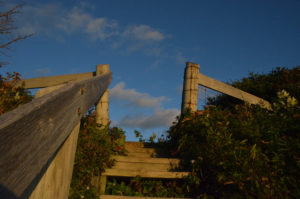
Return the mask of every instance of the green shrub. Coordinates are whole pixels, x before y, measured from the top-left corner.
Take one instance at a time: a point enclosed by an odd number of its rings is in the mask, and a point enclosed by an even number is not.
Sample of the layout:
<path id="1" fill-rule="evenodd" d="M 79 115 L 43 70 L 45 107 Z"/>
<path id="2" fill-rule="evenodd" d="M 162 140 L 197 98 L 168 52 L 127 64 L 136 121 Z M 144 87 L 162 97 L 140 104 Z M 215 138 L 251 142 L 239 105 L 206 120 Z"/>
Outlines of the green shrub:
<path id="1" fill-rule="evenodd" d="M 0 115 L 1 115 L 16 108 L 21 105 L 31 101 L 32 100 L 32 96 L 31 96 L 29 91 L 25 90 L 22 86 L 20 87 L 15 87 L 16 83 L 20 80 L 20 74 L 16 72 L 12 73 L 14 74 L 7 73 L 7 76 L 5 77 L 0 74 Z"/>
<path id="2" fill-rule="evenodd" d="M 125 132 L 121 129 L 116 127 L 109 129 L 108 126 L 104 127 L 97 124 L 95 118 L 95 113 L 93 113 L 82 119 L 81 124 L 81 128 L 79 134 L 74 166 L 69 198 L 72 199 L 82 198 L 83 197 L 87 199 L 97 198 L 96 188 L 92 185 L 91 181 L 93 176 L 100 176 L 102 172 L 104 172 L 106 168 L 113 166 L 114 161 L 111 157 L 111 155 L 118 154 L 124 154 L 125 150 L 124 148 L 125 136 Z"/>
<path id="3" fill-rule="evenodd" d="M 278 67 L 267 74 L 260 74 L 250 73 L 249 77 L 243 78 L 237 81 L 233 81 L 231 84 L 235 87 L 259 97 L 264 99 L 272 103 L 276 100 L 277 96 L 277 92 L 281 90 L 285 90 L 290 93 L 300 102 L 300 66 L 297 66 L 291 69 L 283 68 Z M 223 108 L 232 108 L 236 104 L 240 104 L 244 103 L 240 100 L 227 95 L 220 95 L 216 97 L 208 99 L 208 104 L 220 106 Z"/>
<path id="4" fill-rule="evenodd" d="M 143 179 L 138 176 L 132 179 L 124 178 L 111 178 L 107 183 L 106 194 L 113 195 L 139 196 L 150 197 L 184 197 L 186 185 L 184 181 L 166 180 Z"/>
<path id="5" fill-rule="evenodd" d="M 218 198 L 300 198 L 299 178 L 300 162 L 300 109 L 296 99 L 289 96 L 287 92 L 283 91 L 278 93 L 278 97 L 276 101 L 273 105 L 273 111 L 268 111 L 257 106 L 243 105 L 236 105 L 233 110 L 223 110 L 217 107 L 210 107 L 199 113 L 193 114 L 188 112 L 179 118 L 177 123 L 170 128 L 169 132 L 169 141 L 171 145 L 177 149 L 177 154 L 183 159 L 182 166 L 190 169 L 192 173 L 188 178 L 189 184 L 188 189 L 191 196 Z"/>

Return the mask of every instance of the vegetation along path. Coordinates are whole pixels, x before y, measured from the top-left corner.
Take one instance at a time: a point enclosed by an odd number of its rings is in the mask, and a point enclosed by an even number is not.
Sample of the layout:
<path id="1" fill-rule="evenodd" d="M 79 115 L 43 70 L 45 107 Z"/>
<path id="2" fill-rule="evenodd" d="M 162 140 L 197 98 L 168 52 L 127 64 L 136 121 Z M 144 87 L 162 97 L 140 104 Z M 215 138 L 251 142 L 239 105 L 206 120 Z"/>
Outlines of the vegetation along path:
<path id="1" fill-rule="evenodd" d="M 178 167 L 179 159 L 170 158 L 158 147 L 154 143 L 130 142 L 126 142 L 125 147 L 128 152 L 128 156 L 113 156 L 116 161 L 115 165 L 111 169 L 107 169 L 101 176 L 100 195 L 100 199 L 106 199 L 111 198 L 113 199 L 146 198 L 150 199 L 154 197 L 142 197 L 128 196 L 108 195 L 104 195 L 105 193 L 107 178 L 112 177 L 133 178 L 137 176 L 142 178 L 153 179 L 162 179 L 177 180 L 182 178 L 188 175 L 190 173 L 176 170 L 176 167 Z"/>

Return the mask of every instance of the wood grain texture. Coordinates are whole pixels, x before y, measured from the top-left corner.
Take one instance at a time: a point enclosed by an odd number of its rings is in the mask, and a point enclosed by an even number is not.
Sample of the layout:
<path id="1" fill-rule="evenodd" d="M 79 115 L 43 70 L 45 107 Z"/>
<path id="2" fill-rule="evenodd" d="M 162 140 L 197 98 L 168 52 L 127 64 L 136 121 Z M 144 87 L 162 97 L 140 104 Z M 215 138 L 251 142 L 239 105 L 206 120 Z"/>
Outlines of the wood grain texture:
<path id="1" fill-rule="evenodd" d="M 119 156 L 112 156 L 112 159 L 114 159 L 118 162 L 132 162 L 132 163 L 136 162 L 153 163 L 161 164 L 178 165 L 180 163 L 180 159 L 170 158 L 141 158 L 137 157 Z"/>
<path id="2" fill-rule="evenodd" d="M 252 104 L 257 104 L 267 109 L 271 109 L 271 106 L 269 102 L 261 98 L 255 96 L 249 93 L 248 93 L 236 88 L 222 82 L 209 77 L 199 73 L 198 76 L 198 83 L 206 87 L 214 90 L 231 96 Z"/>
<path id="3" fill-rule="evenodd" d="M 48 94 L 1 116 L 0 117 L 0 198 L 28 198 L 31 193 L 55 156 L 58 150 L 76 125 L 91 106 L 98 102 L 100 98 L 108 87 L 113 74 L 109 73 L 105 75 L 95 77 L 72 84 L 67 85 L 54 92 Z"/>
<path id="4" fill-rule="evenodd" d="M 191 111 L 192 112 L 198 111 L 197 110 L 198 90 L 198 79 L 199 67 L 201 67 L 197 64 L 189 62 L 187 62 L 184 74 L 183 89 L 182 94 L 182 98 L 181 113 L 183 113 L 185 109 L 189 108 Z"/>
<path id="5" fill-rule="evenodd" d="M 61 75 L 44 77 L 27 79 L 23 79 L 19 81 L 16 85 L 17 86 L 21 86 L 23 83 L 25 89 L 40 88 L 48 87 L 66 83 L 73 83 L 77 81 L 80 81 L 91 78 L 96 75 L 95 74 L 94 72 L 86 72 L 88 73 L 71 74 L 65 75 Z"/>
<path id="6" fill-rule="evenodd" d="M 110 169 L 106 169 L 104 173 L 101 175 L 106 176 L 110 176 L 129 177 L 134 177 L 139 176 L 143 178 L 155 178 L 164 179 L 162 178 L 169 179 L 174 179 L 186 177 L 188 174 L 189 176 L 189 172 L 175 172 L 157 171 L 148 171 L 147 169 L 139 170 L 128 170 Z"/>
<path id="7" fill-rule="evenodd" d="M 68 137 L 53 160 L 36 187 L 28 199 L 55 199 L 53 198 L 62 199 L 67 199 L 69 194 L 69 190 L 71 182 L 76 149 L 77 147 L 77 142 L 80 124 L 79 122 Z"/>
<path id="8" fill-rule="evenodd" d="M 139 170 L 156 171 L 166 171 L 166 172 L 171 170 L 172 168 L 170 164 L 154 163 L 136 162 L 116 162 L 114 166 L 112 167 L 113 169 L 124 170 Z"/>

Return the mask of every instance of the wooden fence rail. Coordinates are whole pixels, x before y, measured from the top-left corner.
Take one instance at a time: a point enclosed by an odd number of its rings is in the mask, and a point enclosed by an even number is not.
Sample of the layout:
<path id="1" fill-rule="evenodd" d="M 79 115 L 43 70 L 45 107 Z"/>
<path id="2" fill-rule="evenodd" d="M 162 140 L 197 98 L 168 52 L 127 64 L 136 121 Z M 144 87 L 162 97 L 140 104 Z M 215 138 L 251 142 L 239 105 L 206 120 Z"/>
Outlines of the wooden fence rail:
<path id="1" fill-rule="evenodd" d="M 65 170 L 57 166 L 65 163 L 56 164 L 52 164 L 55 159 L 60 158 L 62 161 L 70 156 L 69 152 L 61 149 L 68 147 L 74 149 L 77 140 L 76 133 L 72 136 L 74 131 L 78 132 L 80 119 L 87 111 L 91 107 L 96 104 L 107 90 L 112 78 L 111 72 L 106 71 L 101 76 L 92 77 L 93 73 L 77 74 L 75 79 L 73 75 L 59 76 L 59 83 L 65 83 L 67 78 L 75 83 L 68 84 L 57 90 L 39 98 L 35 99 L 31 102 L 5 114 L 0 117 L 0 198 L 11 199 L 28 198 L 67 198 L 66 194 L 62 197 L 60 193 L 52 193 L 52 190 L 60 190 L 67 186 L 67 191 L 70 184 L 59 184 L 67 180 L 63 180 L 51 186 L 46 182 L 41 183 L 41 178 L 47 178 L 44 173 L 51 168 L 55 170 L 55 176 L 47 176 L 54 181 L 58 180 L 54 178 L 64 174 Z M 44 77 L 44 84 L 40 85 L 36 83 L 28 84 L 36 80 L 25 81 L 25 85 L 29 84 L 24 88 L 42 87 L 58 85 L 58 80 L 53 77 Z M 36 186 L 43 187 L 43 191 L 40 190 L 36 191 Z M 65 142 L 70 142 L 70 146 L 65 146 Z M 75 158 L 69 158 L 71 162 Z M 75 82 L 83 79 L 87 80 Z M 70 178 L 70 174 L 66 175 Z"/>
<path id="2" fill-rule="evenodd" d="M 26 89 L 39 88 L 49 87 L 58 85 L 66 83 L 70 83 L 87 79 L 91 78 L 97 74 L 94 72 L 86 72 L 88 73 L 69 74 L 65 75 L 61 75 L 44 77 L 34 78 L 28 79 L 24 79 L 20 81 L 16 84 L 16 86 L 20 86 L 24 84 L 24 88 Z"/>
<path id="3" fill-rule="evenodd" d="M 186 65 L 184 79 L 183 90 L 183 94 L 181 111 L 183 112 L 185 108 L 190 108 L 192 112 L 197 111 L 198 89 L 198 84 L 214 90 L 234 97 L 251 104 L 257 104 L 267 109 L 271 109 L 271 104 L 267 101 L 261 98 L 255 96 L 249 93 L 245 92 L 230 85 L 214 79 L 199 73 L 199 65 L 191 62 L 187 62 Z"/>

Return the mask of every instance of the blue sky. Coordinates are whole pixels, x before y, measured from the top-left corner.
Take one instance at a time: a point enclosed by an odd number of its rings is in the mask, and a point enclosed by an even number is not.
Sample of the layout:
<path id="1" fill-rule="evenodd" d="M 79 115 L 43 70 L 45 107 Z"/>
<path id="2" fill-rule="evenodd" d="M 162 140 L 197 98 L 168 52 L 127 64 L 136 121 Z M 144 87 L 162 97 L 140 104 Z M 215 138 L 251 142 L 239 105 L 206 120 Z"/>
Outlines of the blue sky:
<path id="1" fill-rule="evenodd" d="M 45 1 L 31 0 L 23 7 L 20 14 L 15 18 L 15 23 L 18 28 L 16 32 L 23 34 L 35 33 L 35 36 L 12 45 L 12 50 L 5 53 L 10 57 L 1 56 L 1 60 L 11 63 L 0 69 L 0 73 L 16 71 L 22 74 L 24 78 L 94 71 L 97 64 L 109 64 L 113 74 L 113 80 L 110 86 L 111 92 L 110 117 L 113 123 L 124 128 L 128 133 L 128 138 L 133 140 L 133 129 L 140 129 L 146 137 L 153 132 L 160 134 L 166 130 L 174 118 L 180 112 L 182 80 L 185 62 L 190 61 L 200 64 L 200 72 L 216 79 L 229 82 L 247 76 L 249 72 L 265 73 L 278 66 L 290 68 L 300 64 L 300 1 L 296 0 L 281 1 L 277 0 L 251 0 L 246 1 L 234 0 L 223 1 L 211 0 L 204 1 L 198 0 L 150 0 L 85 0 Z M 1 9 L 6 9 L 22 1 L 16 0 L 2 1 Z"/>

